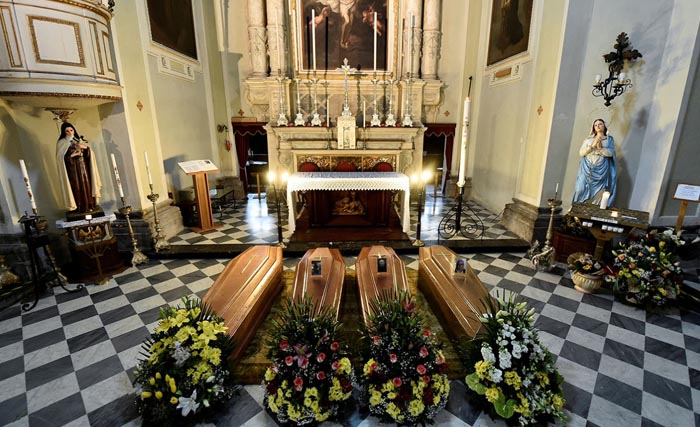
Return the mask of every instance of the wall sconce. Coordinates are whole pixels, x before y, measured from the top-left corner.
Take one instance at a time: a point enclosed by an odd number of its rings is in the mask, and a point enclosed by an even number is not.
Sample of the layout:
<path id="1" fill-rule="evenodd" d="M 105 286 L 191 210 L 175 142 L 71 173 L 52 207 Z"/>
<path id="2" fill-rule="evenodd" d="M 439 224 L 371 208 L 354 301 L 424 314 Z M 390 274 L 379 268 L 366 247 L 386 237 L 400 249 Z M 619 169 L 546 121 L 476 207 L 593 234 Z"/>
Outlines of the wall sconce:
<path id="1" fill-rule="evenodd" d="M 613 99 L 624 92 L 627 88 L 632 87 L 631 81 L 622 70 L 624 66 L 624 61 L 632 61 L 642 57 L 641 53 L 635 49 L 632 50 L 627 33 L 623 32 L 618 35 L 614 47 L 616 50 L 602 56 L 608 65 L 609 75 L 603 82 L 600 74 L 596 75 L 595 82 L 592 93 L 595 97 L 603 97 L 605 101 L 604 106 L 610 106 Z"/>

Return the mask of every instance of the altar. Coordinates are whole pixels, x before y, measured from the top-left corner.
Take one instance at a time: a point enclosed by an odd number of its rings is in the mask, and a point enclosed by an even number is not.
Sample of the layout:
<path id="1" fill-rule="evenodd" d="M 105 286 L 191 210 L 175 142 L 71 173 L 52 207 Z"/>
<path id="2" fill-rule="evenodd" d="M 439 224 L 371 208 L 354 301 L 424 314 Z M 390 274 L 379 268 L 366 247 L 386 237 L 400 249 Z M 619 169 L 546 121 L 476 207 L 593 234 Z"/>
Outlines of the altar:
<path id="1" fill-rule="evenodd" d="M 400 199 L 401 208 L 399 214 L 402 232 L 408 233 L 410 228 L 410 184 L 408 176 L 402 173 L 394 172 L 298 172 L 291 175 L 287 183 L 287 196 L 289 211 L 289 229 L 293 234 L 296 229 L 296 219 L 299 212 L 295 212 L 294 193 L 319 192 L 326 194 L 317 194 L 312 198 L 306 199 L 312 203 L 325 203 L 325 212 L 320 214 L 315 225 L 326 225 L 328 217 L 333 216 L 338 218 L 337 225 L 350 225 L 349 217 L 356 216 L 361 221 L 354 225 L 367 226 L 386 226 L 389 219 L 377 206 L 387 206 L 393 210 L 393 195 L 389 200 L 385 192 L 402 192 Z M 325 196 L 332 192 L 347 192 L 338 200 L 333 200 Z"/>

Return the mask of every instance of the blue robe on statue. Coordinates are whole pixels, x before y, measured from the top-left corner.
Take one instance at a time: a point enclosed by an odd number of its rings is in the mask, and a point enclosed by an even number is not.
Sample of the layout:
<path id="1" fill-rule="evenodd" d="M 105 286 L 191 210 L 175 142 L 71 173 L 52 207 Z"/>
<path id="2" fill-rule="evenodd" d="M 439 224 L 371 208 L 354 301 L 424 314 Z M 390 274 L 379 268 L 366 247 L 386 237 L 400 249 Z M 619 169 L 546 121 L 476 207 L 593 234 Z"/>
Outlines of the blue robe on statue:
<path id="1" fill-rule="evenodd" d="M 602 150 L 591 150 L 594 140 L 593 136 L 586 139 L 581 146 L 580 153 L 582 157 L 576 181 L 575 190 L 572 202 L 584 202 L 596 204 L 600 203 L 603 192 L 607 191 L 611 194 L 608 200 L 608 205 L 612 205 L 616 194 L 617 164 L 613 137 L 608 135 L 606 139 L 602 141 Z"/>

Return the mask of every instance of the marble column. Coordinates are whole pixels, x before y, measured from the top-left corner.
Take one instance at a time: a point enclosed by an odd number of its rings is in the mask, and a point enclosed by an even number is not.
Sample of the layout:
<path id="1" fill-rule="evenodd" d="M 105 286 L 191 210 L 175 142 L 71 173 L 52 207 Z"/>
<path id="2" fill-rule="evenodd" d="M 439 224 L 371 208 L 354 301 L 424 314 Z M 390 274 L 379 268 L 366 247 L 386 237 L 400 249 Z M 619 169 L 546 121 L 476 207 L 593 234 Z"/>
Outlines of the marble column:
<path id="1" fill-rule="evenodd" d="M 285 27 L 287 22 L 287 18 L 284 0 L 267 0 L 267 16 L 268 38 L 268 44 L 271 73 L 273 77 L 277 76 L 279 69 L 284 77 L 287 73 L 287 57 Z"/>
<path id="2" fill-rule="evenodd" d="M 437 79 L 437 67 L 440 53 L 441 35 L 440 27 L 441 15 L 441 0 L 424 0 L 423 21 L 422 59 L 421 66 L 421 75 L 423 79 Z"/>
<path id="3" fill-rule="evenodd" d="M 407 0 L 406 4 L 404 37 L 404 57 L 403 78 L 405 78 L 410 70 L 412 78 L 420 78 L 418 74 L 420 62 L 422 33 L 421 26 L 423 10 L 422 0 Z M 408 58 L 409 53 L 408 51 L 411 44 L 410 39 L 411 35 L 413 37 L 412 46 L 411 58 Z M 412 32 L 411 23 L 412 15 L 415 19 L 413 31 Z"/>
<path id="4" fill-rule="evenodd" d="M 247 19 L 248 23 L 249 49 L 251 55 L 252 69 L 251 77 L 265 77 L 267 72 L 267 48 L 265 22 L 265 17 L 264 0 L 248 0 L 248 15 Z"/>

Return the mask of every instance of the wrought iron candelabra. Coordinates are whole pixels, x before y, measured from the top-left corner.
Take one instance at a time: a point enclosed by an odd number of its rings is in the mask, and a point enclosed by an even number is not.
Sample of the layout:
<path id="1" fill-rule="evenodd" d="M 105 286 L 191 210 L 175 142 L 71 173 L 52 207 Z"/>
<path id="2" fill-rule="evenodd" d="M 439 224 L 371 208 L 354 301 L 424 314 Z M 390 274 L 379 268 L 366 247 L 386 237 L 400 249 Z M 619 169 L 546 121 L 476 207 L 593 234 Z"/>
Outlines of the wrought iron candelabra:
<path id="1" fill-rule="evenodd" d="M 154 250 L 157 252 L 164 249 L 169 249 L 170 245 L 161 233 L 162 231 L 158 215 L 156 203 L 159 197 L 159 194 L 153 192 L 153 184 L 149 184 L 150 190 L 150 194 L 146 196 L 153 203 L 154 221 L 154 226 L 156 233 L 153 238 Z"/>
<path id="2" fill-rule="evenodd" d="M 626 89 L 632 87 L 631 81 L 622 70 L 624 66 L 624 61 L 633 61 L 643 56 L 638 50 L 632 49 L 627 33 L 623 32 L 618 35 L 614 46 L 615 51 L 603 55 L 605 61 L 608 65 L 609 76 L 602 82 L 602 75 L 596 75 L 595 83 L 593 86 L 592 94 L 597 97 L 603 97 L 605 101 L 604 105 L 609 107 L 614 98 L 624 93 Z"/>
<path id="3" fill-rule="evenodd" d="M 142 253 L 138 245 L 138 242 L 135 236 L 132 225 L 130 220 L 131 206 L 126 205 L 124 197 L 121 197 L 122 206 L 119 210 L 120 214 L 124 215 L 126 219 L 128 227 L 129 232 L 129 236 L 131 240 L 133 249 L 132 252 L 133 254 L 131 262 L 132 266 L 135 266 L 148 261 L 148 259 L 146 255 Z"/>
<path id="4" fill-rule="evenodd" d="M 464 186 L 458 186 L 459 192 L 457 204 L 450 209 L 440 221 L 438 229 L 438 236 L 443 239 L 450 239 L 458 234 L 467 239 L 478 239 L 483 238 L 484 225 L 478 214 L 471 209 L 463 200 Z"/>

